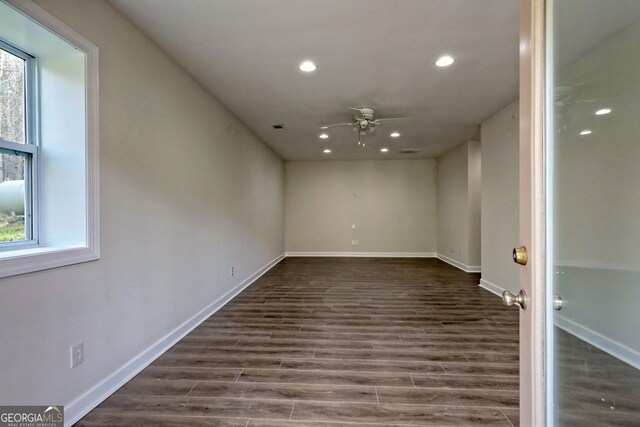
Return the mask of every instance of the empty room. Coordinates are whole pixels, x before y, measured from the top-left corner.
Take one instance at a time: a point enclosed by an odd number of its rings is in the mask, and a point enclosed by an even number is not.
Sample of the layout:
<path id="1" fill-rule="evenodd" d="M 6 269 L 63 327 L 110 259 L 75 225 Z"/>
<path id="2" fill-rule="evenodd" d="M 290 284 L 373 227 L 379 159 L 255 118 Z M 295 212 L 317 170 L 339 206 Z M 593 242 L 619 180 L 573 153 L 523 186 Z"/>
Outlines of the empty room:
<path id="1" fill-rule="evenodd" d="M 475 426 L 640 426 L 640 135 L 640 2 L 633 0 L 0 0 L 0 426 L 163 426 L 288 427 Z"/>

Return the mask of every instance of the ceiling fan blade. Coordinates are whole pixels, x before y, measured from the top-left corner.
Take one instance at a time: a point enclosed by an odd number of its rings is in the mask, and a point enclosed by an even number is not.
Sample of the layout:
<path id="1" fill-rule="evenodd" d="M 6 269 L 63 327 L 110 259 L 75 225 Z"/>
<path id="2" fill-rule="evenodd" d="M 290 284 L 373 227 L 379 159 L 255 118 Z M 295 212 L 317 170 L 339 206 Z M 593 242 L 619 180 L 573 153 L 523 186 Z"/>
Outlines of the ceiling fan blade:
<path id="1" fill-rule="evenodd" d="M 322 126 L 319 128 L 323 130 L 325 129 L 334 128 L 332 127 L 349 126 L 353 126 L 357 124 L 358 123 L 354 123 L 348 122 L 350 123 L 345 123 L 326 125 Z"/>
<path id="2" fill-rule="evenodd" d="M 376 119 L 375 122 L 389 121 L 406 120 L 412 120 L 412 118 L 407 117 L 403 117 L 401 118 L 384 118 Z"/>
<path id="3" fill-rule="evenodd" d="M 375 114 L 375 109 L 372 107 L 350 107 L 349 110 L 357 111 L 361 113 L 367 113 L 372 115 Z"/>

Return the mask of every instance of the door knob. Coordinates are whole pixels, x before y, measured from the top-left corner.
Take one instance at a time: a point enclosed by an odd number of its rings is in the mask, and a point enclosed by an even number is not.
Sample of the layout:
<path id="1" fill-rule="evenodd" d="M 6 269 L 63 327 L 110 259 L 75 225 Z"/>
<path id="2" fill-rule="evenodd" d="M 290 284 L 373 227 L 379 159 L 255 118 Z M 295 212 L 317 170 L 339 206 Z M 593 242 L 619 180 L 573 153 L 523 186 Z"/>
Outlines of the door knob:
<path id="1" fill-rule="evenodd" d="M 524 245 L 520 247 L 516 248 L 513 249 L 513 260 L 518 264 L 522 265 L 526 265 L 528 261 L 528 254 L 527 249 Z"/>
<path id="2" fill-rule="evenodd" d="M 561 310 L 564 304 L 564 300 L 562 298 L 559 294 L 555 294 L 554 296 L 553 305 L 554 310 L 558 310 L 557 311 Z"/>
<path id="3" fill-rule="evenodd" d="M 509 291 L 505 290 L 502 295 L 504 305 L 508 306 L 519 305 L 522 309 L 526 309 L 528 299 L 526 293 L 521 289 L 518 295 L 516 295 Z"/>

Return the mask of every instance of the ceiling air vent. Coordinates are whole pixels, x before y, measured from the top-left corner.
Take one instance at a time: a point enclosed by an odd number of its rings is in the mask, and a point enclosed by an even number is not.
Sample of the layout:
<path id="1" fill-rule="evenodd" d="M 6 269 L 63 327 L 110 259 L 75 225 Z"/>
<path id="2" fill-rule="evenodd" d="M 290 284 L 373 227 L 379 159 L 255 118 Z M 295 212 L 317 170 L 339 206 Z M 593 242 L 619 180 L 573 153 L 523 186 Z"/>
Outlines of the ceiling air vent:
<path id="1" fill-rule="evenodd" d="M 404 154 L 414 154 L 420 152 L 420 149 L 418 148 L 408 148 L 406 149 L 401 149 L 400 148 L 399 153 Z"/>
<path id="2" fill-rule="evenodd" d="M 271 126 L 275 129 L 283 129 L 285 128 L 284 124 L 274 124 Z"/>

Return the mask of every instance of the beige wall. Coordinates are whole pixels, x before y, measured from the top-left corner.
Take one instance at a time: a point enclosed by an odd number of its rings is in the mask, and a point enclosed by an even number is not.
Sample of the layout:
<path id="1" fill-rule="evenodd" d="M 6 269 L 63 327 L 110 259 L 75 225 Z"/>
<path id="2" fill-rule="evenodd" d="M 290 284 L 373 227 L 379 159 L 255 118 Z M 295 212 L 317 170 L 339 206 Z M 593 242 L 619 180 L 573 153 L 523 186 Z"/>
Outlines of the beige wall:
<path id="1" fill-rule="evenodd" d="M 435 160 L 344 161 L 286 162 L 285 246 L 287 252 L 403 252 L 435 253 L 436 249 L 436 187 L 434 181 Z M 359 246 L 352 246 L 352 240 L 359 240 Z"/>
<path id="2" fill-rule="evenodd" d="M 481 134 L 482 148 L 481 152 L 482 170 L 481 233 L 482 267 L 482 279 L 500 288 L 518 292 L 519 288 L 519 271 L 517 265 L 512 261 L 511 254 L 513 247 L 517 246 L 519 239 L 519 174 L 518 103 L 514 102 L 481 124 Z"/>
<path id="3" fill-rule="evenodd" d="M 101 260 L 0 280 L 0 352 L 1 380 L 0 401 L 4 404 L 33 404 L 54 403 L 67 405 L 119 369 L 144 350 L 283 252 L 283 162 L 220 104 L 106 2 L 91 0 L 44 0 L 37 3 L 100 47 L 100 172 Z M 73 370 L 69 368 L 71 345 L 84 340 L 85 362 Z M 235 276 L 230 278 L 229 267 L 235 265 Z"/>
<path id="4" fill-rule="evenodd" d="M 480 161 L 480 143 L 476 141 L 470 141 L 459 145 L 438 158 L 437 177 L 438 247 L 438 254 L 458 263 L 463 269 L 479 270 L 481 256 L 479 243 L 480 235 L 480 203 L 481 197 L 480 176 L 481 172 Z"/>

